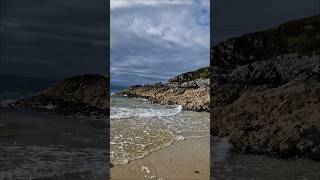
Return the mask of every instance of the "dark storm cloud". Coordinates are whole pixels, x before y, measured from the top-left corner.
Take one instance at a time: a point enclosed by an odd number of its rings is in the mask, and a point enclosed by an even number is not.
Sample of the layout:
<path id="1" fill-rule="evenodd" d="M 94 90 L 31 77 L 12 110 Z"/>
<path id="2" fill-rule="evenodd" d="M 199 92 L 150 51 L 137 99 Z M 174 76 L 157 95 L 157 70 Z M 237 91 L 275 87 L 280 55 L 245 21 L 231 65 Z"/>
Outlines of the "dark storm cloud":
<path id="1" fill-rule="evenodd" d="M 108 44 L 109 31 L 108 14 L 109 8 L 106 0 L 93 1 L 89 0 L 69 0 L 65 1 L 49 0 L 35 0 L 31 1 L 11 0 L 3 0 L 1 3 L 1 72 L 19 75 L 56 78 L 86 73 L 94 73 L 107 74 L 109 66 L 109 48 Z"/>
<path id="2" fill-rule="evenodd" d="M 234 36 L 239 36 L 245 33 L 262 30 L 275 27 L 284 22 L 309 16 L 320 14 L 319 9 L 319 0 L 212 0 L 213 4 L 211 21 L 214 25 L 212 30 L 212 34 L 211 38 L 213 38 L 215 44 L 222 41 Z"/>

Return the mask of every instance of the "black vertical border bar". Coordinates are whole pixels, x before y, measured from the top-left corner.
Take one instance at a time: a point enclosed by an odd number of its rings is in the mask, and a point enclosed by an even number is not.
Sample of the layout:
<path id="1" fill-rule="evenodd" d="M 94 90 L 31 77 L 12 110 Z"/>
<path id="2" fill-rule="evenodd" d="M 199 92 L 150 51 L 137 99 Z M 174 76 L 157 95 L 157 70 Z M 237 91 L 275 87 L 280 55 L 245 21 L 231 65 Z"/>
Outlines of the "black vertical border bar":
<path id="1" fill-rule="evenodd" d="M 4 52 L 2 52 L 2 48 L 4 45 L 3 40 L 1 39 L 3 36 L 2 37 L 3 29 L 5 27 L 1 27 L 3 20 L 3 15 L 4 5 L 4 1 L 2 0 L 0 0 L 0 80 L 3 78 L 2 75 L 2 73 L 3 63 L 2 63 L 4 55 Z M 0 138 L 0 143 L 2 142 L 2 138 Z M 0 91 L 0 95 L 2 92 L 2 88 Z M 2 97 L 0 100 L 0 104 L 2 101 Z M 0 121 L 1 123 L 1 119 L 0 117 Z"/>
<path id="2" fill-rule="evenodd" d="M 4 56 L 2 50 L 3 44 L 3 40 L 1 38 L 3 37 L 2 35 L 3 31 L 3 27 L 1 27 L 3 19 L 4 0 L 0 0 L 0 83 L 1 82 L 3 77 L 2 76 L 2 70 L 3 66 L 2 61 Z M 2 104 L 2 100 L 3 102 L 1 95 L 3 92 L 1 87 L 0 89 L 0 104 Z M 0 124 L 3 124 L 2 115 L 2 113 L 0 113 Z M 3 141 L 3 136 L 0 136 L 0 142 L 2 145 Z M 0 172 L 0 179 L 4 178 L 4 176 L 2 172 Z M 3 159 L 1 158 L 6 156 L 0 152 L 0 153 L 0 159 Z M 1 170 L 1 166 L 0 168 Z"/>

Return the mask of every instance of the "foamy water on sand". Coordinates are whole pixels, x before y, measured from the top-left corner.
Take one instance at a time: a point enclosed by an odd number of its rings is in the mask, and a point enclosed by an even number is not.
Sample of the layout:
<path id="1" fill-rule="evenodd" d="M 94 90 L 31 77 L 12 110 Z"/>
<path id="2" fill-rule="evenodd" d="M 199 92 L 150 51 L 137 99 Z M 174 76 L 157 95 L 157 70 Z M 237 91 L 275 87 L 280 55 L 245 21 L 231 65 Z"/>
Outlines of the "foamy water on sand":
<path id="1" fill-rule="evenodd" d="M 183 140 L 187 138 L 196 138 L 205 136 L 209 136 L 209 113 L 200 113 L 187 111 L 183 111 L 182 106 L 168 106 L 151 104 L 144 100 L 140 99 L 132 99 L 121 97 L 112 97 L 111 115 L 110 144 L 111 142 L 111 164 L 124 164 L 129 162 L 129 161 L 142 158 L 154 151 L 158 150 L 171 144 L 176 140 Z"/>

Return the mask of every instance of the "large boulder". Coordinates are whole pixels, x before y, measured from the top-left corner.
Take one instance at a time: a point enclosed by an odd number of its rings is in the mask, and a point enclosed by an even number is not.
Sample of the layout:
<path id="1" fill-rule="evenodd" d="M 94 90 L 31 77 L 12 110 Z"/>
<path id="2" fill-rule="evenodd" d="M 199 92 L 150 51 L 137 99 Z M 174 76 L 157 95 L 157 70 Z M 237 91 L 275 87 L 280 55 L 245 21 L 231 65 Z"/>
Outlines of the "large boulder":
<path id="1" fill-rule="evenodd" d="M 315 74 L 309 73 L 304 73 L 291 81 L 275 88 L 255 88 L 245 91 L 231 103 L 222 107 L 215 109 L 212 115 L 212 130 L 216 135 L 223 136 L 229 136 L 234 150 L 242 152 L 251 153 L 266 154 L 281 157 L 309 157 L 320 161 L 320 83 Z"/>

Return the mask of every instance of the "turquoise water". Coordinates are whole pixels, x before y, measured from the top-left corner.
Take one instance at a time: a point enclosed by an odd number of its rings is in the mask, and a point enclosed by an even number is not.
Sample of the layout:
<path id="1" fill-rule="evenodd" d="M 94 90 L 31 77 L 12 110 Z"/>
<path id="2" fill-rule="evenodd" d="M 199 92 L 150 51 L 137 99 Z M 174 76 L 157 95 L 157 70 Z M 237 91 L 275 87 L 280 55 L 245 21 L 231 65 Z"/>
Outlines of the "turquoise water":
<path id="1" fill-rule="evenodd" d="M 128 86 L 119 85 L 111 84 L 110 89 L 111 94 L 113 94 L 122 90 L 126 89 L 127 87 Z"/>

